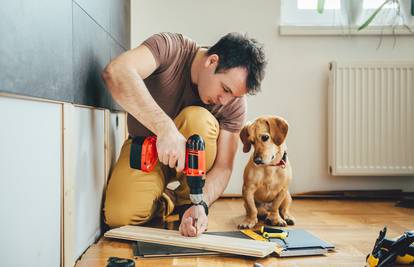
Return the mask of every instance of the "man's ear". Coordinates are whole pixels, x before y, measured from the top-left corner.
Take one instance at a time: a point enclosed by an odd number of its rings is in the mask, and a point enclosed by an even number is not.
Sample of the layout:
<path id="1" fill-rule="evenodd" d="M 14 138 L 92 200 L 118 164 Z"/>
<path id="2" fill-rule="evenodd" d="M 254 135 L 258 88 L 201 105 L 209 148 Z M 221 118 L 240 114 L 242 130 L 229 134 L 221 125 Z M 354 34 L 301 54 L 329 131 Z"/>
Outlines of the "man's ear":
<path id="1" fill-rule="evenodd" d="M 212 65 L 215 67 L 218 65 L 219 57 L 217 54 L 212 54 L 208 56 L 206 61 L 205 62 L 205 67 L 208 67 Z"/>
<path id="2" fill-rule="evenodd" d="M 267 118 L 268 125 L 269 123 L 270 134 L 275 144 L 279 146 L 283 143 L 287 135 L 289 126 L 286 120 L 280 117 L 274 116 Z"/>
<path id="3" fill-rule="evenodd" d="M 249 140 L 249 131 L 250 123 L 248 122 L 242 129 L 240 132 L 240 138 L 243 144 L 243 152 L 245 153 L 249 152 L 251 148 L 251 144 Z"/>

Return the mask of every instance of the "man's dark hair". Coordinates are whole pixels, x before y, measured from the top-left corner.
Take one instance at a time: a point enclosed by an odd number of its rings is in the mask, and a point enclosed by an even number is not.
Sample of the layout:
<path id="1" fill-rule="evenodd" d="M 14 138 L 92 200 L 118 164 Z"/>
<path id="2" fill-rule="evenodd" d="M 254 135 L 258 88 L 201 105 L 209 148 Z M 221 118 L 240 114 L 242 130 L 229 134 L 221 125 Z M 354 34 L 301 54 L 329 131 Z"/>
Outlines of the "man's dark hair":
<path id="1" fill-rule="evenodd" d="M 223 72 L 231 68 L 240 67 L 246 68 L 248 73 L 246 83 L 249 95 L 253 95 L 260 91 L 260 84 L 264 76 L 264 71 L 266 64 L 265 56 L 263 46 L 254 39 L 249 38 L 245 35 L 238 33 L 229 33 L 224 36 L 215 44 L 208 49 L 207 55 L 217 54 L 219 57 L 218 65 L 215 72 Z"/>

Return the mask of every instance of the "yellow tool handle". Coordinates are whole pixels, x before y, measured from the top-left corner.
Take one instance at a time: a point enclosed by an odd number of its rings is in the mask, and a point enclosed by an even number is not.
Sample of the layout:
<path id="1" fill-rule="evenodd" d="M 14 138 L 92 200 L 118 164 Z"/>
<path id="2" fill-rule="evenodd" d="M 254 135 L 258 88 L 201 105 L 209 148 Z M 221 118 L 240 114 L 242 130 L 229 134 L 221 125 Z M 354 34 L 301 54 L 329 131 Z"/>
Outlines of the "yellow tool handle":
<path id="1" fill-rule="evenodd" d="M 400 264 L 409 265 L 414 263 L 414 256 L 412 255 L 407 254 L 405 255 L 396 257 L 395 262 L 396 264 Z M 373 255 L 369 255 L 368 259 L 367 260 L 366 267 L 374 267 L 378 266 L 379 262 L 379 259 L 374 257 Z"/>
<path id="2" fill-rule="evenodd" d="M 379 259 L 374 257 L 374 256 L 370 254 L 367 259 L 366 265 L 364 266 L 369 267 L 374 267 L 378 266 L 379 260 Z"/>
<path id="3" fill-rule="evenodd" d="M 414 256 L 409 254 L 406 254 L 402 256 L 397 256 L 395 262 L 398 264 L 413 264 L 414 262 Z"/>

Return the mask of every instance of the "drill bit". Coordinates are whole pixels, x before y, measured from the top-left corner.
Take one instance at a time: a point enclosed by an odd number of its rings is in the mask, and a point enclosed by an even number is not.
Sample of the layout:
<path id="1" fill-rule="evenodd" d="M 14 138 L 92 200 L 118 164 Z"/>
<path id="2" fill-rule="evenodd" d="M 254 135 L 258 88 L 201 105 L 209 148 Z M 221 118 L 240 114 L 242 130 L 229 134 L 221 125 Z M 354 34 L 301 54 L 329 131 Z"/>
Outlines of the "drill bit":
<path id="1" fill-rule="evenodd" d="M 196 230 L 196 236 L 198 233 L 198 229 L 199 211 L 199 207 L 198 207 L 203 199 L 203 194 L 199 192 L 195 193 L 197 194 L 191 194 L 190 192 L 190 199 L 194 207 L 194 226 Z M 203 184 L 204 184 L 204 180 L 201 180 L 201 177 L 196 177 L 198 178 L 192 177 L 191 181 L 194 182 L 198 180 Z M 201 189 L 203 187 L 198 187 L 198 189 Z"/>
<path id="2" fill-rule="evenodd" d="M 198 233 L 198 217 L 199 219 L 198 212 L 198 207 L 199 206 L 195 205 L 195 213 L 194 224 L 196 231 L 196 236 Z"/>

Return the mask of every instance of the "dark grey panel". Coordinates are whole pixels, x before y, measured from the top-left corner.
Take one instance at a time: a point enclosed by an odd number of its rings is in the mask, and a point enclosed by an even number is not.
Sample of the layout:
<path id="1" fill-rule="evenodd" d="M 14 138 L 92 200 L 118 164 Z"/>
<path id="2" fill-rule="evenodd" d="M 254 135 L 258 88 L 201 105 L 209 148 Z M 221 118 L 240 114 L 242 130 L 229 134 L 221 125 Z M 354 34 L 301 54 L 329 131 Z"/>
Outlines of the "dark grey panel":
<path id="1" fill-rule="evenodd" d="M 113 38 L 122 45 L 125 49 L 129 49 L 130 47 L 130 0 L 109 0 L 110 6 L 109 4 L 110 10 L 110 32 Z"/>
<path id="2" fill-rule="evenodd" d="M 43 98 L 107 108 L 121 110 L 120 106 L 115 103 L 106 89 L 101 76 L 102 71 L 112 58 L 117 56 L 129 47 L 130 37 L 130 0 L 45 0 L 38 2 L 27 0 L 14 1 L 7 0 L 2 3 L 0 10 L 0 91 Z"/>
<path id="3" fill-rule="evenodd" d="M 110 28 L 109 23 L 110 19 L 109 12 L 110 8 L 109 7 L 109 0 L 75 0 L 73 1 L 77 4 L 102 27 L 103 27 L 108 33 Z"/>
<path id="4" fill-rule="evenodd" d="M 39 1 L 23 0 L 17 1 L 9 0 L 1 2 L 0 15 L 0 91 L 51 99 L 69 101 L 73 100 L 72 83 L 72 0 L 47 0 Z"/>
<path id="5" fill-rule="evenodd" d="M 78 104 L 82 104 L 100 107 L 108 107 L 110 103 L 108 103 L 108 92 L 101 77 L 101 73 L 110 60 L 110 36 L 101 28 L 74 2 L 73 8 L 74 32 L 73 54 L 74 58 L 74 102 Z"/>

